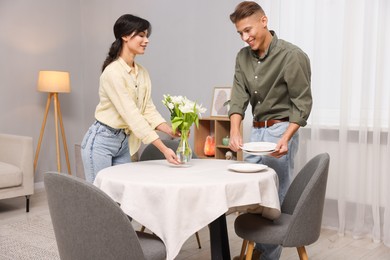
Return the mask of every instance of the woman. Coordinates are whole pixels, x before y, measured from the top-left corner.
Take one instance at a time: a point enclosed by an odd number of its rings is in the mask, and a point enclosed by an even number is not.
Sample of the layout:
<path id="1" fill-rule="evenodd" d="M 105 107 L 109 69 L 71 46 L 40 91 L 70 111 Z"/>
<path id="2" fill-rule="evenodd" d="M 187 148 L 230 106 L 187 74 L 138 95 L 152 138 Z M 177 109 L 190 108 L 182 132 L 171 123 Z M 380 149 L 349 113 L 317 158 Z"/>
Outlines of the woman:
<path id="1" fill-rule="evenodd" d="M 171 127 L 165 121 L 156 109 L 151 98 L 151 83 L 149 75 L 145 68 L 134 61 L 135 57 L 144 53 L 148 43 L 148 38 L 151 32 L 151 26 L 149 22 L 141 18 L 126 13 L 118 19 L 114 26 L 114 34 L 116 39 L 112 44 L 106 59 L 103 64 L 99 90 L 100 101 L 96 108 L 95 115 L 96 120 L 84 137 L 81 146 L 86 180 L 92 183 L 100 170 L 110 166 L 130 162 L 130 156 L 136 153 L 140 147 L 141 141 L 146 144 L 151 143 L 157 147 L 164 155 L 168 162 L 177 165 L 179 162 L 174 151 L 164 145 L 155 131 L 158 130 L 166 133 L 173 137 L 178 137 L 180 134 L 174 134 Z"/>

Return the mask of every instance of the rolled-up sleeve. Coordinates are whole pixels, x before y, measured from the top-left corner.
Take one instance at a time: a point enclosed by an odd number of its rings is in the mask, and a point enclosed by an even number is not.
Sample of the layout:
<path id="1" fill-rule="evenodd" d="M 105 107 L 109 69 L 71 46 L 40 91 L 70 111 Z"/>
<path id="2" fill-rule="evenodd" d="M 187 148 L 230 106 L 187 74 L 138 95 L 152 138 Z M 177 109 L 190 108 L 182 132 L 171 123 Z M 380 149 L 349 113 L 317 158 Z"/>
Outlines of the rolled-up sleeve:
<path id="1" fill-rule="evenodd" d="M 286 64 L 285 79 L 288 87 L 288 91 L 290 98 L 292 104 L 290 108 L 290 116 L 289 121 L 296 123 L 301 126 L 305 126 L 307 124 L 307 120 L 310 114 L 312 107 L 311 80 L 311 74 L 310 63 L 309 59 L 306 54 L 299 50 L 297 49 L 291 51 L 291 54 L 287 56 L 288 60 Z"/>
<path id="2" fill-rule="evenodd" d="M 238 55 L 237 56 L 236 61 L 234 78 L 232 90 L 229 104 L 230 108 L 228 113 L 229 117 L 234 114 L 240 114 L 244 119 L 245 115 L 245 112 L 247 108 L 249 101 L 250 96 L 249 95 L 247 91 L 245 86 L 244 77 L 242 74 L 242 69 L 241 71 Z"/>

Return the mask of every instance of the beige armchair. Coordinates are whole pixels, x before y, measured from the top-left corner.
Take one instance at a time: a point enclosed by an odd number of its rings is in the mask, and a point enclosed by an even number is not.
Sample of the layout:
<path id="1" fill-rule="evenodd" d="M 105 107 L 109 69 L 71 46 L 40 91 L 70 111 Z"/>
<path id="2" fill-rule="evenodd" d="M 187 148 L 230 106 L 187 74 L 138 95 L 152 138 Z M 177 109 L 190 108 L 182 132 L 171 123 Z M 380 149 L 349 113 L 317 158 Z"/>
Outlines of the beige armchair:
<path id="1" fill-rule="evenodd" d="M 33 159 L 33 142 L 31 137 L 14 135 L 0 134 L 0 199 L 4 199 L 22 196 L 26 196 L 26 212 L 29 212 L 29 198 L 34 192 L 34 182 Z"/>

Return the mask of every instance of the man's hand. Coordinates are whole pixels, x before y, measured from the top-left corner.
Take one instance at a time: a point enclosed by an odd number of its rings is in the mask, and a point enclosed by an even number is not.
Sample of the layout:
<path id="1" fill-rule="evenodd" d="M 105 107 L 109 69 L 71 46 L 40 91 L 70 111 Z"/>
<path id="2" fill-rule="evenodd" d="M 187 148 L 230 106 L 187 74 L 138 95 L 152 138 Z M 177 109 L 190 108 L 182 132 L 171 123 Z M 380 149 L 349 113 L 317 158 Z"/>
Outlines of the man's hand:
<path id="1" fill-rule="evenodd" d="M 230 149 L 235 152 L 240 151 L 242 146 L 242 138 L 240 134 L 235 134 L 230 136 L 229 145 L 229 149 Z"/>
<path id="2" fill-rule="evenodd" d="M 269 155 L 276 158 L 279 158 L 287 154 L 288 152 L 288 145 L 289 141 L 292 137 L 298 130 L 300 126 L 298 124 L 294 123 L 290 123 L 288 127 L 282 137 L 278 142 L 275 149 L 275 150 L 276 151 Z"/>
<path id="3" fill-rule="evenodd" d="M 241 150 L 242 144 L 242 137 L 240 131 L 240 127 L 242 119 L 242 116 L 238 114 L 234 114 L 230 116 L 230 136 L 229 147 L 232 151 L 236 152 Z"/>
<path id="4" fill-rule="evenodd" d="M 277 144 L 275 148 L 275 152 L 271 153 L 270 156 L 277 158 L 279 158 L 288 153 L 288 141 L 283 140 L 285 139 L 280 139 Z"/>

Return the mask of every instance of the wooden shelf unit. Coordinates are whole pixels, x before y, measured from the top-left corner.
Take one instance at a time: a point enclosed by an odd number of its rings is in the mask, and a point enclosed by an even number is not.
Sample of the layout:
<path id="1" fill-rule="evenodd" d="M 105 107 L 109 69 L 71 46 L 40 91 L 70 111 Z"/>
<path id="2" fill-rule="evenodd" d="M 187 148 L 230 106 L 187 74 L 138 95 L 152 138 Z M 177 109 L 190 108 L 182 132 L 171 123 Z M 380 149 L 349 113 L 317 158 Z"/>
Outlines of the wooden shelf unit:
<path id="1" fill-rule="evenodd" d="M 230 119 L 226 117 L 208 117 L 206 118 L 199 119 L 199 128 L 194 127 L 194 147 L 196 155 L 200 158 L 219 159 L 225 159 L 225 155 L 227 151 L 230 151 L 229 147 L 222 144 L 222 139 L 227 136 L 230 136 Z M 214 136 L 215 140 L 215 156 L 206 156 L 204 153 L 204 147 L 206 139 L 208 135 Z M 237 153 L 232 151 L 234 157 L 241 161 L 243 160 L 243 156 L 241 151 Z M 242 132 L 242 124 L 241 126 L 241 134 Z"/>

